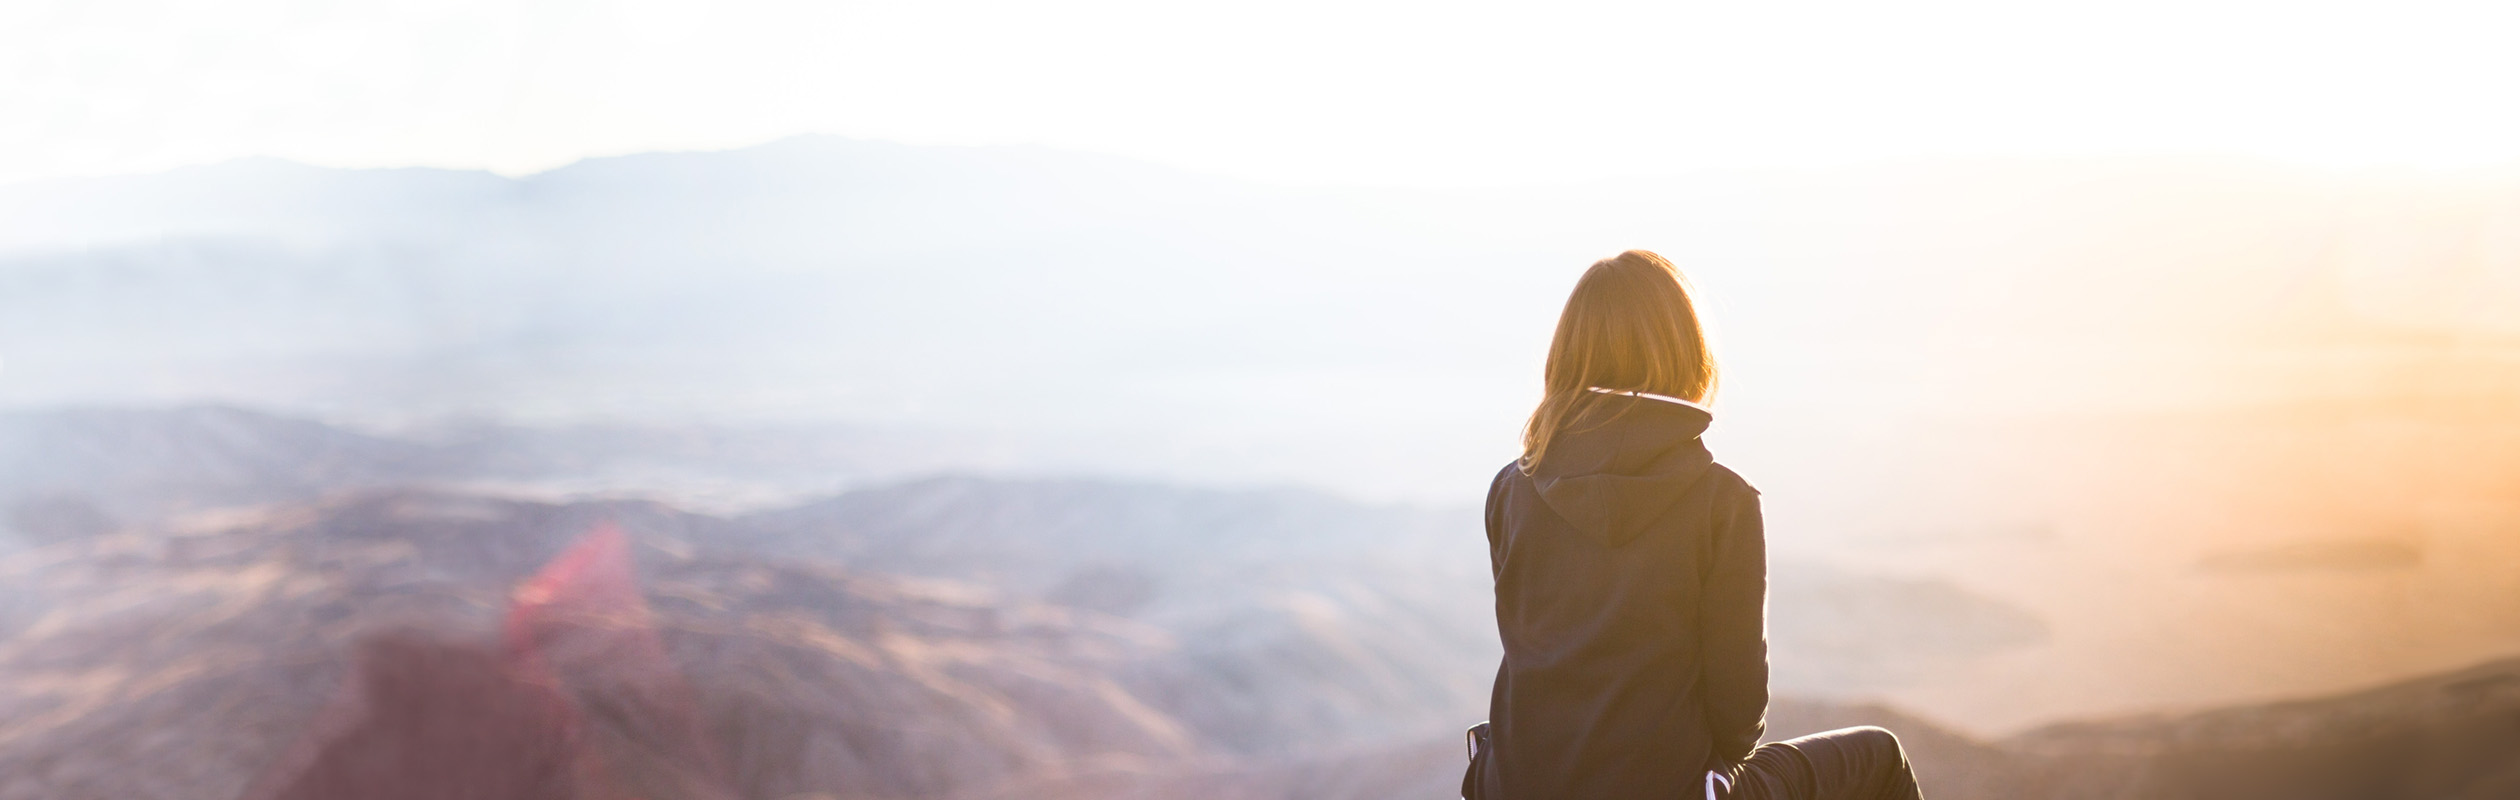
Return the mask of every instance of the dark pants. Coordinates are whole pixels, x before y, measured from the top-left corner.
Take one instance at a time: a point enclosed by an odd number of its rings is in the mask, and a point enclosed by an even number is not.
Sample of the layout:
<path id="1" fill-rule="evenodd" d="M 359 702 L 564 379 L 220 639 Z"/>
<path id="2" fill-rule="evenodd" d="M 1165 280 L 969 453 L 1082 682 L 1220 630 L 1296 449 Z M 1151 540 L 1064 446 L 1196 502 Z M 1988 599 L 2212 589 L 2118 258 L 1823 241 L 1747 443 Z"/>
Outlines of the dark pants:
<path id="1" fill-rule="evenodd" d="M 1836 730 L 1759 746 L 1731 772 L 1731 790 L 1715 792 L 1725 800 L 1920 800 L 1920 792 L 1907 758 L 1896 736 L 1882 728 L 1866 726 Z"/>

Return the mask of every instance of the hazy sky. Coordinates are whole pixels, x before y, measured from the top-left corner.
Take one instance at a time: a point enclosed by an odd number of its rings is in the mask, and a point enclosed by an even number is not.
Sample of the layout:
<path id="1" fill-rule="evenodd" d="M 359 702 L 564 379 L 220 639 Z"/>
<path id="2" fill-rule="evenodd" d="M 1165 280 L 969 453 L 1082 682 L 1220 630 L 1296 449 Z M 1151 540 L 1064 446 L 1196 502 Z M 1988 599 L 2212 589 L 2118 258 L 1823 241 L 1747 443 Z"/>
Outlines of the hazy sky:
<path id="1" fill-rule="evenodd" d="M 141 171 L 260 154 L 340 166 L 437 165 L 531 172 L 594 154 L 739 146 L 806 131 L 927 143 L 1037 143 L 1117 153 L 1271 181 L 1453 184 L 1594 176 L 1728 165 L 1815 165 L 1918 156 L 2202 151 L 2256 155 L 2318 164 L 2459 166 L 2520 161 L 2520 4 L 2241 2 L 1476 3 L 1361 0 L 1267 2 L 872 2 L 492 0 L 369 3 L 326 0 L 0 0 L 0 179 Z"/>

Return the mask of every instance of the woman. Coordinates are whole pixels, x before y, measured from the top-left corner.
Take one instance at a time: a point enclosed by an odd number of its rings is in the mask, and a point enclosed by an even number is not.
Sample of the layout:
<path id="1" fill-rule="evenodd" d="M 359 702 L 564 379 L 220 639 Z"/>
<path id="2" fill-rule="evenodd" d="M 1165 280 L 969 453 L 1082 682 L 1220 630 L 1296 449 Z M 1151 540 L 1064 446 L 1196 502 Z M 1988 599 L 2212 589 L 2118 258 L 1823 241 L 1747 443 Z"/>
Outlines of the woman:
<path id="1" fill-rule="evenodd" d="M 1713 460 L 1699 437 L 1712 420 L 1705 406 L 1717 376 L 1689 295 L 1672 263 L 1650 251 L 1632 250 L 1594 264 L 1579 280 L 1563 311 L 1545 366 L 1545 395 L 1525 430 L 1523 456 L 1496 475 L 1487 500 L 1486 521 L 1504 659 L 1493 687 L 1490 724 L 1476 730 L 1465 796 L 1479 800 L 1673 798 L 1687 794 L 1763 800 L 1918 798 L 1918 790 L 1897 739 L 1880 728 L 1854 728 L 1761 746 L 1767 691 L 1764 540 L 1756 490 Z"/>

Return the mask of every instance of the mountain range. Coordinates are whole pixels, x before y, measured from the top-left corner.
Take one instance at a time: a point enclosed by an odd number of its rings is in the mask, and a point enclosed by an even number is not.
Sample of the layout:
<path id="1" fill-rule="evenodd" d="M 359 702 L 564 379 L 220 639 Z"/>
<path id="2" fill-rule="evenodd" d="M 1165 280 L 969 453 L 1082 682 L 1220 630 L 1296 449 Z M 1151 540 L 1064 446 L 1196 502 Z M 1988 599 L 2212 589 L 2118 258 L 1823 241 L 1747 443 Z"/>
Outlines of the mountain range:
<path id="1" fill-rule="evenodd" d="M 864 559 L 802 557 L 835 536 L 796 532 L 794 520 L 707 517 L 644 501 L 545 503 L 434 489 L 369 489 L 41 544 L 0 560 L 11 594 L 0 659 L 0 797 L 230 798 L 326 729 L 326 710 L 364 681 L 357 653 L 409 630 L 447 641 L 490 641 L 515 586 L 587 533 L 609 525 L 628 532 L 646 602 L 671 663 L 689 683 L 706 741 L 726 755 L 739 797 L 1367 798 L 1448 796 L 1461 764 L 1453 727 L 1476 707 L 1421 670 L 1445 669 L 1441 637 L 1392 627 L 1353 595 L 1220 615 L 1197 608 L 1216 596 L 1205 583 L 1110 611 L 1064 605 L 961 580 L 883 575 Z M 2485 798 L 2506 796 L 2520 778 L 2520 662 L 2506 661 L 2343 696 L 2194 713 L 2072 722 L 1985 741 L 1879 706 L 1781 699 L 1771 710 L 1774 737 L 1857 723 L 1895 726 L 1934 796 L 1965 798 Z M 1019 497 L 1001 508 L 1104 492 L 1162 495 L 1148 488 L 1001 486 L 947 480 L 813 512 L 875 539 L 923 500 L 950 494 L 963 509 L 995 492 Z M 927 564 L 1004 563 L 969 528 L 920 547 L 931 555 L 967 547 L 970 557 Z M 1319 547 L 1225 539 L 1222 559 L 1261 563 Z M 1335 576 L 1274 576 L 1220 593 L 1337 584 Z M 1195 520 L 1198 508 L 1256 498 L 1170 498 L 1151 505 Z M 577 701 L 600 709 L 600 690 Z"/>
<path id="2" fill-rule="evenodd" d="M 2308 173 L 2249 163 L 2145 159 L 1902 165 L 1820 172 L 1714 172 L 1611 184 L 1414 191 L 1275 187 L 1046 148 L 950 148 L 803 136 L 739 150 L 604 157 L 525 177 L 433 169 L 339 170 L 257 159 L 145 175 L 0 185 L 0 408 L 224 402 L 378 426 L 463 418 L 534 424 L 805 423 L 942 431 L 981 441 L 1028 468 L 1215 484 L 1302 483 L 1376 498 L 1463 501 L 1512 450 L 1510 431 L 1529 403 L 1557 299 L 1590 259 L 1639 245 L 1672 255 L 1706 295 L 1728 369 L 1726 429 L 1765 452 L 1805 455 L 1792 430 L 1864 427 L 1926 414 L 2144 410 L 2300 399 L 2507 396 L 2517 266 L 2501 244 L 2520 228 L 2520 183 L 2491 172 L 2454 179 Z M 2337 380 L 2360 368 L 2401 374 L 2384 386 Z"/>

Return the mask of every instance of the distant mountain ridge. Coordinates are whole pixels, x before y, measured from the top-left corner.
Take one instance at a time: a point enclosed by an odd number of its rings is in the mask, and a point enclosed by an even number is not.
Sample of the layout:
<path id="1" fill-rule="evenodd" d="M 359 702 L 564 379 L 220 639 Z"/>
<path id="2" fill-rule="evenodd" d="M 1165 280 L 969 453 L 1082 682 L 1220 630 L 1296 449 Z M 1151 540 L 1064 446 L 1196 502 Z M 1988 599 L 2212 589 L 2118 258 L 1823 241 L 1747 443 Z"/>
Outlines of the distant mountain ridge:
<path id="1" fill-rule="evenodd" d="M 1385 497 L 1462 499 L 1505 457 L 1557 299 L 1588 259 L 1640 244 L 1677 258 L 1720 306 L 1728 359 L 1760 377 L 1731 387 L 1745 413 L 1856 415 L 1852 396 L 2003 411 L 2293 400 L 2303 392 L 2500 404 L 2520 385 L 2509 364 L 2513 266 L 2496 251 L 2460 249 L 2513 231 L 2509 182 L 2490 176 L 2441 184 L 2297 173 L 2261 165 L 2136 159 L 1939 165 L 1805 173 L 1721 172 L 1618 184 L 1417 191 L 1282 188 L 1043 147 L 954 148 L 803 136 L 739 150 L 604 157 L 521 178 L 445 170 L 329 170 L 261 159 L 138 176 L 0 185 L 0 407 L 221 402 L 375 420 L 462 416 L 533 422 L 777 419 L 999 435 L 1057 451 L 1059 465 L 1210 483 L 1310 482 Z M 1880 353 L 1934 354 L 1939 370 L 1879 370 Z M 2358 384 L 2340 376 L 2402 367 L 2422 378 Z M 2439 219 L 2408 219 L 2399 206 L 2445 209 Z M 2153 386 L 2138 403 L 2116 387 Z"/>
<path id="2" fill-rule="evenodd" d="M 805 136 L 745 150 L 600 158 L 524 178 L 434 170 L 331 170 L 258 160 L 145 176 L 0 186 L 0 407 L 226 403 L 391 421 L 456 416 L 540 423 L 771 420 L 932 429 L 1058 447 L 1062 460 L 1145 475 L 1199 471 L 1203 480 L 1284 474 L 1277 465 L 1243 467 L 1182 446 L 1184 430 L 1223 429 L 1227 449 L 1243 440 L 1235 421 L 1257 413 L 1337 422 L 1338 408 L 1218 409 L 1244 387 L 1359 380 L 1362 372 L 1424 370 L 1429 349 L 1457 350 L 1467 341 L 1412 323 L 1357 337 L 1358 313 L 1436 314 L 1405 299 L 1455 248 L 1403 242 L 1348 202 L 1085 154 L 1033 148 L 935 148 Z M 1021 386 L 1021 404 L 995 401 Z"/>
<path id="3" fill-rule="evenodd" d="M 1249 684 L 1318 680 L 1333 669 L 1382 687 L 1352 702 L 1211 709 L 1223 737 L 1264 752 L 1281 747 L 1287 732 L 1347 730 L 1376 739 L 1447 725 L 1482 708 L 1497 654 L 1480 526 L 1472 510 L 1367 504 L 1304 489 L 1228 490 L 1098 479 L 917 475 L 955 465 L 928 451 L 961 452 L 928 439 L 846 429 L 581 428 L 455 427 L 414 438 L 365 433 L 236 408 L 198 407 L 158 411 L 85 409 L 0 414 L 0 529 L 25 546 L 149 528 L 186 513 L 313 501 L 350 492 L 426 487 L 532 496 L 690 496 L 692 485 L 729 487 L 713 494 L 751 501 L 715 535 L 750 552 L 844 564 L 854 569 L 983 585 L 1013 597 L 1152 622 L 1183 637 L 1185 647 Z M 2020 610 L 1935 580 L 1885 578 L 1789 559 L 1778 564 L 1773 628 L 1782 687 L 1852 696 L 2040 640 L 2041 622 Z M 1249 714 L 1278 711 L 1279 732 L 1260 735 Z M 831 495 L 828 482 L 855 473 L 856 488 Z M 1231 693 L 1185 695 L 1184 702 L 1208 702 Z"/>
<path id="4" fill-rule="evenodd" d="M 883 432 L 840 426 L 575 425 L 535 428 L 484 423 L 440 424 L 398 434 L 368 432 L 234 406 L 196 405 L 171 408 L 90 407 L 0 412 L 0 544 L 14 534 L 44 540 L 150 523 L 180 512 L 314 499 L 337 491 L 391 486 L 496 483 L 514 490 L 599 491 L 615 487 L 654 492 L 674 486 L 705 497 L 708 486 L 727 484 L 737 504 L 782 504 L 791 494 L 828 492 L 834 485 L 989 464 L 990 443 L 910 432 Z"/>

